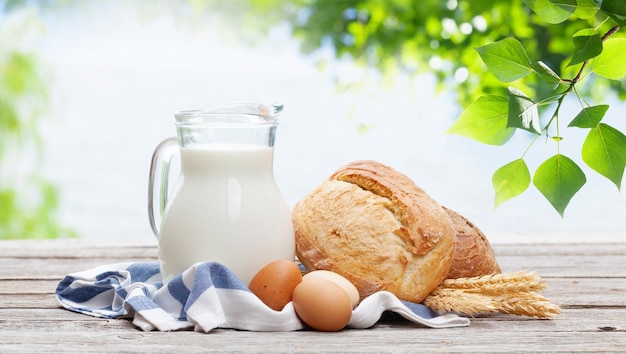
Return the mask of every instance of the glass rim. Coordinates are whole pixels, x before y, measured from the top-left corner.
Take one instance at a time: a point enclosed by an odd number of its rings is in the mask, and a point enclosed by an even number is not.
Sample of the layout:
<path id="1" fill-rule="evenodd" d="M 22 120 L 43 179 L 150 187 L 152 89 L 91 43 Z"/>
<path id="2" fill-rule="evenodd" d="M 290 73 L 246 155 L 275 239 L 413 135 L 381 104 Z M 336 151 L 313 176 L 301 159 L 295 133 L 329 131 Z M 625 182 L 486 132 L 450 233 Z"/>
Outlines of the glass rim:
<path id="1" fill-rule="evenodd" d="M 182 110 L 175 113 L 175 121 L 177 126 L 183 125 L 202 126 L 267 126 L 276 125 L 278 117 L 284 108 L 282 104 L 267 105 L 254 103 L 230 103 L 203 110 L 198 109 L 192 110 Z"/>

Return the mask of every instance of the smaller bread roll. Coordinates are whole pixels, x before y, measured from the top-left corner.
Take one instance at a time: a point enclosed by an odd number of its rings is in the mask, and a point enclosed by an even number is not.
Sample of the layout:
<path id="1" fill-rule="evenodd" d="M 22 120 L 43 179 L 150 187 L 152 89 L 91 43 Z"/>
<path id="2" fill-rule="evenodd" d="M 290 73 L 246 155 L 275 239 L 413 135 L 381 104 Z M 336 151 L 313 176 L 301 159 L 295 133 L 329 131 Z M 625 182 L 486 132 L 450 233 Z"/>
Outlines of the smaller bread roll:
<path id="1" fill-rule="evenodd" d="M 456 239 L 452 257 L 452 264 L 449 272 L 446 278 L 453 279 L 502 273 L 496 259 L 494 253 L 488 240 L 478 227 L 458 213 L 450 209 L 443 207 L 449 216 L 455 229 Z"/>
<path id="2" fill-rule="evenodd" d="M 295 235 L 297 257 L 308 270 L 322 269 L 336 272 L 349 280 L 357 287 L 361 298 L 382 290 L 389 291 L 402 300 L 420 302 L 443 281 L 449 272 L 455 235 L 450 219 L 444 209 L 413 182 L 410 178 L 386 165 L 373 161 L 355 161 L 341 168 L 295 205 L 292 213 Z"/>

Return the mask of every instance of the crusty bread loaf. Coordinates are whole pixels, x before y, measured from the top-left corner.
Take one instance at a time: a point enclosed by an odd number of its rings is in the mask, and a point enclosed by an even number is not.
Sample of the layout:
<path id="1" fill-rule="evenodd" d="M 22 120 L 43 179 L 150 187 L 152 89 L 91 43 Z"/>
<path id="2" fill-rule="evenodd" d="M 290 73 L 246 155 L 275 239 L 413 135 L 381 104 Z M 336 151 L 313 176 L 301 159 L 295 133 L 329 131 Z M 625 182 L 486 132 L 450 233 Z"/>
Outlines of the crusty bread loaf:
<path id="1" fill-rule="evenodd" d="M 452 256 L 452 264 L 447 277 L 453 279 L 467 277 L 471 277 L 501 273 L 501 271 L 489 242 L 485 235 L 474 224 L 458 213 L 450 209 L 444 207 L 444 209 L 450 217 L 456 234 L 456 240 Z"/>
<path id="2" fill-rule="evenodd" d="M 421 302 L 449 273 L 455 235 L 450 218 L 443 208 L 406 176 L 387 166 L 374 161 L 357 161 L 344 166 L 296 204 L 292 213 L 296 240 L 296 252 L 299 259 L 308 270 L 325 269 L 341 274 L 356 286 L 362 298 L 381 290 L 390 291 L 403 300 Z"/>

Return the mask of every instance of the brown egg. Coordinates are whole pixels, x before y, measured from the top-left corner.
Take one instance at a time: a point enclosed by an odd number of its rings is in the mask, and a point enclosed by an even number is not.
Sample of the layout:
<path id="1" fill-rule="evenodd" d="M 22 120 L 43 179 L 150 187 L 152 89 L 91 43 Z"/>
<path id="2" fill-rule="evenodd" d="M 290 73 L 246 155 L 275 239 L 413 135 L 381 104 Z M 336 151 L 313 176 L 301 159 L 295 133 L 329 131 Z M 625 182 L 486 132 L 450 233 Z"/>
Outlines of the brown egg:
<path id="1" fill-rule="evenodd" d="M 322 331 L 338 331 L 344 328 L 349 322 L 352 312 L 352 304 L 349 295 L 338 285 L 328 280 L 312 278 L 302 282 L 296 287 L 293 293 L 293 306 L 299 318 L 312 328 Z"/>
<path id="2" fill-rule="evenodd" d="M 254 276 L 249 285 L 249 289 L 264 303 L 269 307 L 276 311 L 282 310 L 284 306 L 292 300 L 292 295 L 297 285 L 301 283 L 302 279 L 301 271 L 295 262 L 287 260 L 277 260 L 266 265 Z"/>

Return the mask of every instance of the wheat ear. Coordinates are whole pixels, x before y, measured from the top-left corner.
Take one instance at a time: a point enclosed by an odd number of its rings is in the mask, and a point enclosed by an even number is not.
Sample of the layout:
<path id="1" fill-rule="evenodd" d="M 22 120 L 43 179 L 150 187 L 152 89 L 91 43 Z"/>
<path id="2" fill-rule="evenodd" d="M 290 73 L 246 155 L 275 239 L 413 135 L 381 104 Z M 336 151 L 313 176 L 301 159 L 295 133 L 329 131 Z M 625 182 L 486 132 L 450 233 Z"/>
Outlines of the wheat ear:
<path id="1" fill-rule="evenodd" d="M 561 310 L 558 306 L 553 304 L 546 298 L 535 292 L 547 288 L 545 283 L 536 273 L 520 271 L 516 273 L 496 274 L 469 278 L 449 279 L 444 280 L 424 301 L 424 305 L 436 311 L 451 311 L 472 316 L 480 313 L 495 312 L 541 318 L 551 318 L 561 314 Z"/>

